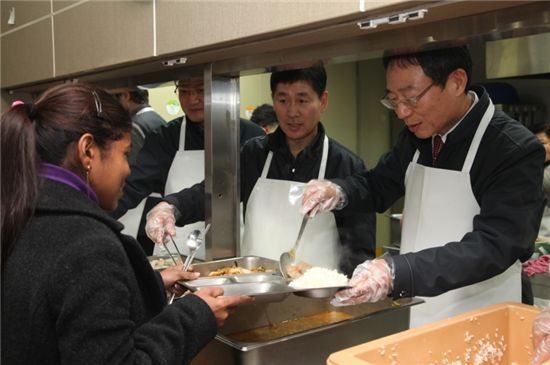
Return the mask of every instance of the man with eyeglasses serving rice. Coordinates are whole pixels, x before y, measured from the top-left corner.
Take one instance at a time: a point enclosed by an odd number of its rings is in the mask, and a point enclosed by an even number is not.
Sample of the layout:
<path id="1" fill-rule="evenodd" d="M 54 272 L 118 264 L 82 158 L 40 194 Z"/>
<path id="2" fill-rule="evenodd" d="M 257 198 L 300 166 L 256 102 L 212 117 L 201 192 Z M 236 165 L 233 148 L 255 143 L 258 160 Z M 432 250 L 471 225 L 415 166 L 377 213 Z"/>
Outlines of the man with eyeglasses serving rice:
<path id="1" fill-rule="evenodd" d="M 350 283 L 352 288 L 337 293 L 332 303 L 337 306 L 379 301 L 389 296 L 396 299 L 421 295 L 426 302 L 411 308 L 411 327 L 434 321 L 495 303 L 506 301 L 521 301 L 521 262 L 530 258 L 536 238 L 544 204 L 541 184 L 543 173 L 544 149 L 524 126 L 494 107 L 486 91 L 478 87 L 471 87 L 471 58 L 467 47 L 417 50 L 413 53 L 386 55 L 383 60 L 386 71 L 387 94 L 380 102 L 406 123 L 391 151 L 383 155 L 374 169 L 343 179 L 311 180 L 304 191 L 302 213 L 312 216 L 320 212 L 341 208 L 344 215 L 359 212 L 384 212 L 401 197 L 405 196 L 400 254 L 366 261 L 356 268 Z"/>

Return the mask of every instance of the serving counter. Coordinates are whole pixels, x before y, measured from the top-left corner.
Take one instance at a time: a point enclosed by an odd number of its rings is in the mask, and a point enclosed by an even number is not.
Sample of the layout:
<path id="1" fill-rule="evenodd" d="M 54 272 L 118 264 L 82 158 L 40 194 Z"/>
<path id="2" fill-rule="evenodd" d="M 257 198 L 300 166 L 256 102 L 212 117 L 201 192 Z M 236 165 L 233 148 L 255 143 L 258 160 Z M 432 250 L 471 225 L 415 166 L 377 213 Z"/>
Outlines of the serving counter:
<path id="1" fill-rule="evenodd" d="M 240 364 L 244 365 L 319 364 L 325 363 L 328 356 L 334 352 L 351 346 L 409 329 L 410 305 L 421 304 L 422 300 L 413 298 L 405 301 L 394 302 L 389 299 L 385 301 L 344 307 L 334 307 L 330 305 L 330 299 L 311 299 L 291 295 L 282 302 L 251 304 L 239 307 L 235 313 L 230 316 L 214 340 L 201 351 L 192 363 L 194 365 L 218 364 L 223 365 Z"/>

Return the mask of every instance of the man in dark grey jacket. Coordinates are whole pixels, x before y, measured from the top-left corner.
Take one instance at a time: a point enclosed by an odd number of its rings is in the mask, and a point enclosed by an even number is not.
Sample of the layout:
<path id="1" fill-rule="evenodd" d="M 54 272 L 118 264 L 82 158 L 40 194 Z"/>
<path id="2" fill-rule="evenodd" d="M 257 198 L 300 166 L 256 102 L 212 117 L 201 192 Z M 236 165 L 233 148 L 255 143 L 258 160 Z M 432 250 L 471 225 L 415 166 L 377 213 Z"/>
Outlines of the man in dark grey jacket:
<path id="1" fill-rule="evenodd" d="M 471 61 L 467 47 L 454 47 L 447 49 L 423 50 L 409 54 L 388 55 L 383 61 L 386 67 L 387 95 L 382 101 L 383 105 L 393 110 L 406 126 L 392 150 L 381 157 L 375 168 L 345 179 L 334 179 L 329 182 L 311 181 L 304 194 L 303 211 L 312 215 L 320 211 L 340 209 L 342 213 L 385 211 L 400 197 L 405 196 L 402 233 L 401 254 L 387 259 L 376 259 L 359 265 L 350 283 L 354 288 L 337 293 L 334 303 L 339 305 L 381 300 L 389 295 L 396 298 L 426 295 L 426 303 L 411 310 L 411 325 L 417 325 L 503 301 L 521 301 L 521 261 L 527 260 L 532 254 L 544 204 L 542 185 L 544 150 L 534 136 L 522 125 L 494 107 L 486 91 L 482 88 L 470 87 Z M 445 143 L 442 148 L 438 138 Z"/>

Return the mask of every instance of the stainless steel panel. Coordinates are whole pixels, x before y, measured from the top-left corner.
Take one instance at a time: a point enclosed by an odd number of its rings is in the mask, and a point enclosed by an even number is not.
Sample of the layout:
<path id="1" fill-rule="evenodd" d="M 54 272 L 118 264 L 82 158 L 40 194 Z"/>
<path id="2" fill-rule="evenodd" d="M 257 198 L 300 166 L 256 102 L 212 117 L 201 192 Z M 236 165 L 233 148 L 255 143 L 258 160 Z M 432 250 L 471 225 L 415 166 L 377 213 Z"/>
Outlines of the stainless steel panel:
<path id="1" fill-rule="evenodd" d="M 486 43 L 486 75 L 488 79 L 497 78 L 525 76 L 550 73 L 550 52 L 547 47 L 550 43 L 550 32 L 539 34 L 502 40 L 490 41 Z"/>
<path id="2" fill-rule="evenodd" d="M 240 189 L 238 173 L 239 167 L 239 152 L 240 148 L 239 139 L 239 121 L 240 117 L 239 104 L 239 77 L 214 75 L 212 71 L 212 65 L 207 65 L 204 70 L 205 104 L 205 152 L 205 175 L 206 211 L 207 223 L 211 223 L 212 227 L 206 237 L 205 256 L 206 260 L 237 256 L 238 242 L 240 242 Z"/>
<path id="3" fill-rule="evenodd" d="M 309 299 L 291 296 L 282 302 L 241 307 L 229 318 L 217 337 L 202 350 L 192 363 L 193 365 L 214 364 L 228 365 L 239 364 L 247 365 L 316 364 L 324 364 L 328 356 L 333 352 L 391 334 L 408 329 L 410 313 L 409 305 L 421 304 L 422 300 L 412 299 L 408 304 L 396 305 L 389 300 L 383 302 L 344 307 L 331 307 L 328 300 Z M 264 342 L 239 342 L 231 339 L 228 334 L 268 325 L 270 323 L 279 324 L 289 320 L 305 317 L 327 311 L 336 311 L 349 314 L 351 319 L 300 332 Z"/>

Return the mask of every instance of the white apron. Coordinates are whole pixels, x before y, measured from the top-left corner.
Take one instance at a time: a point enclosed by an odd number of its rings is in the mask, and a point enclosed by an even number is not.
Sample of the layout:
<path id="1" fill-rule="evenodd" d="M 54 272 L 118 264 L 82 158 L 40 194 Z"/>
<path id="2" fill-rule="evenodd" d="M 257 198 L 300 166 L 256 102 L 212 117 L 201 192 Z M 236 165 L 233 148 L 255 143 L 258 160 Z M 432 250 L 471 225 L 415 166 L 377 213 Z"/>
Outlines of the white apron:
<path id="1" fill-rule="evenodd" d="M 449 241 L 460 241 L 467 232 L 471 232 L 473 228 L 473 217 L 481 212 L 472 190 L 469 173 L 483 135 L 494 113 L 494 105 L 490 102 L 470 146 L 462 171 L 454 171 L 424 166 L 417 163 L 419 151 L 417 150 L 407 170 L 405 180 L 406 191 L 403 218 L 401 254 L 439 246 Z M 518 261 L 503 273 L 485 281 L 450 291 L 435 297 L 422 297 L 426 303 L 411 307 L 411 328 L 489 305 L 507 301 L 521 302 L 521 266 Z"/>
<path id="2" fill-rule="evenodd" d="M 137 236 L 141 219 L 147 199 L 148 198 L 144 198 L 135 208 L 129 210 L 122 216 L 117 220 L 124 225 L 122 233 L 129 235 L 137 239 Z M 144 140 L 146 136 L 142 128 L 136 123 L 132 123 L 133 128 L 135 128 Z M 145 107 L 137 112 L 135 116 L 154 110 L 152 107 Z M 151 197 L 161 198 L 161 194 L 157 193 L 153 193 L 148 196 Z"/>
<path id="3" fill-rule="evenodd" d="M 180 134 L 179 148 L 175 155 L 168 174 L 164 193 L 167 195 L 178 192 L 204 180 L 204 150 L 195 150 L 185 151 L 186 118 L 183 117 Z M 176 227 L 176 235 L 174 239 L 181 253 L 187 255 L 189 251 L 186 246 L 187 235 L 194 229 L 203 230 L 206 224 L 202 221 L 180 227 Z M 196 258 L 205 260 L 205 245 L 201 245 L 196 254 Z M 156 244 L 154 248 L 154 255 L 166 255 L 164 247 Z M 176 253 L 173 243 L 169 241 L 167 246 L 171 253 Z"/>
<path id="4" fill-rule="evenodd" d="M 241 255 L 255 255 L 275 260 L 279 260 L 281 254 L 291 249 L 295 243 L 303 216 L 299 211 L 304 183 L 284 180 L 267 179 L 267 177 L 273 154 L 270 150 L 261 175 L 257 181 L 251 194 L 247 205 L 244 235 L 241 245 Z M 338 268 L 340 256 L 339 238 L 333 213 L 326 212 L 317 215 L 308 222 L 302 237 L 296 256 L 297 261 L 304 261 L 314 265 L 334 269 Z M 323 180 L 328 157 L 328 139 L 325 135 L 320 169 L 318 178 Z"/>
<path id="5" fill-rule="evenodd" d="M 118 218 L 118 221 L 124 225 L 122 232 L 127 235 L 137 238 L 140 223 L 144 210 L 147 199 L 148 198 L 144 198 L 135 208 L 129 210 L 122 216 Z M 158 193 L 153 193 L 148 196 L 161 198 L 161 195 Z"/>

